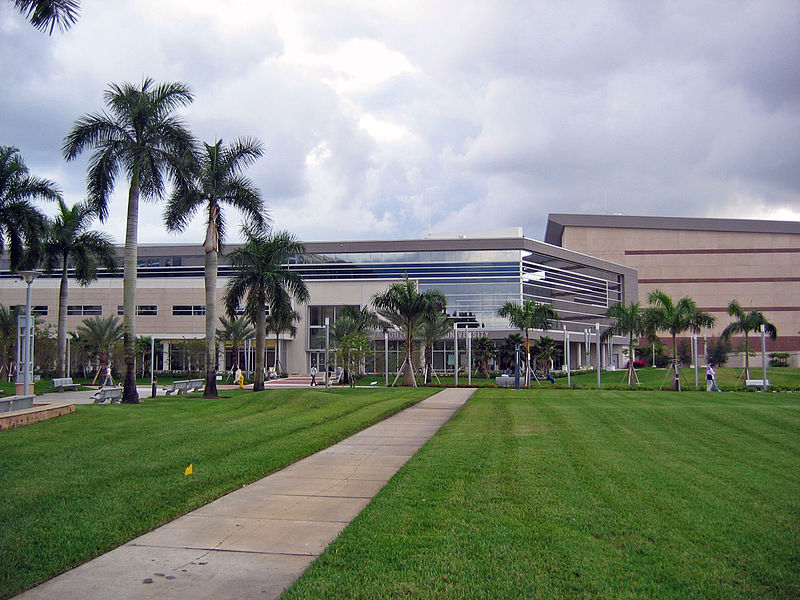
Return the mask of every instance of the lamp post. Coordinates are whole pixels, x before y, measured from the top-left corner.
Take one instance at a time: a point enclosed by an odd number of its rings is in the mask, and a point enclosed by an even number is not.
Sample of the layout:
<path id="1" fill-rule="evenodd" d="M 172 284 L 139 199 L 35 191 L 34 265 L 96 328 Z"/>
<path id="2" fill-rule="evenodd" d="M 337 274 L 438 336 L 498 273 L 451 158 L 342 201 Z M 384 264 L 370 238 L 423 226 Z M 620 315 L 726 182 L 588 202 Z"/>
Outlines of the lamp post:
<path id="1" fill-rule="evenodd" d="M 696 333 L 692 337 L 692 345 L 693 357 L 695 376 L 695 391 L 699 391 L 699 369 L 698 362 L 699 364 L 698 353 L 698 337 Z"/>
<path id="2" fill-rule="evenodd" d="M 468 380 L 468 385 L 471 387 L 472 383 L 472 331 L 467 331 L 467 358 Z"/>
<path id="3" fill-rule="evenodd" d="M 31 341 L 32 337 L 31 316 L 31 286 L 33 282 L 40 274 L 38 271 L 31 270 L 29 271 L 20 271 L 19 274 L 23 279 L 27 285 L 24 335 L 22 339 L 22 348 L 21 361 L 17 368 L 23 368 L 22 373 L 23 395 L 29 395 L 30 383 L 30 378 L 32 370 L 32 356 Z M 19 384 L 19 376 L 17 382 Z"/>
<path id="4" fill-rule="evenodd" d="M 388 329 L 384 329 L 384 348 L 385 370 L 385 387 L 389 388 L 389 350 Z"/>
<path id="5" fill-rule="evenodd" d="M 570 359 L 569 348 L 569 333 L 565 324 L 563 325 L 564 339 L 564 348 L 566 369 L 567 373 L 568 387 L 571 387 Z"/>
<path id="6" fill-rule="evenodd" d="M 768 387 L 767 372 L 767 367 L 765 347 L 765 333 L 766 331 L 764 322 L 760 325 L 761 339 L 762 369 L 762 376 L 763 380 L 762 384 L 762 391 L 767 391 Z"/>
<path id="7" fill-rule="evenodd" d="M 328 362 L 329 364 L 329 331 L 330 321 L 329 317 L 325 317 L 325 387 L 329 388 L 330 384 L 329 375 Z"/>
<path id="8" fill-rule="evenodd" d="M 600 324 L 596 322 L 595 327 L 596 336 L 597 358 L 597 384 L 599 390 L 601 386 L 601 356 L 600 333 Z"/>
<path id="9" fill-rule="evenodd" d="M 455 387 L 458 387 L 458 371 L 459 367 L 458 352 L 458 338 L 457 334 L 458 330 L 457 326 L 457 322 L 453 322 L 454 346 L 454 370 L 455 376 L 454 383 Z"/>

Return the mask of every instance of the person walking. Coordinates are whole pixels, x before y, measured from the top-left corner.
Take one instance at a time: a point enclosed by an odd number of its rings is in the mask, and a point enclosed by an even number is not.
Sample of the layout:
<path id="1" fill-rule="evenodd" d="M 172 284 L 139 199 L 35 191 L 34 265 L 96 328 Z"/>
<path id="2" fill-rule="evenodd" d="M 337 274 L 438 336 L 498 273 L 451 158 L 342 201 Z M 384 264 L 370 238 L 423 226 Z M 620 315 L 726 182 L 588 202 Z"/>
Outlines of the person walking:
<path id="1" fill-rule="evenodd" d="M 112 375 L 112 368 L 110 362 L 107 366 L 103 383 L 101 387 L 105 387 L 107 385 L 114 386 L 114 381 Z"/>
<path id="2" fill-rule="evenodd" d="M 316 365 L 312 365 L 310 369 L 311 378 L 311 386 L 315 386 L 317 385 L 316 380 L 316 376 L 318 372 Z"/>
<path id="3" fill-rule="evenodd" d="M 716 381 L 716 374 L 713 362 L 709 362 L 706 367 L 706 371 L 707 391 L 721 391 L 718 387 Z"/>

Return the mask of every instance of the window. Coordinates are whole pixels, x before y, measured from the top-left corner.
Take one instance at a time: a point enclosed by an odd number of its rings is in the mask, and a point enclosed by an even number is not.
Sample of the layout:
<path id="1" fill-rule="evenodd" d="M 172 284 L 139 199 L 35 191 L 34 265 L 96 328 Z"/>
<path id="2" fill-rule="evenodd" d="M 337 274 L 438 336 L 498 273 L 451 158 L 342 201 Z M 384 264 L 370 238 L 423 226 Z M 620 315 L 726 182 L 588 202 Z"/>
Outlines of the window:
<path id="1" fill-rule="evenodd" d="M 32 311 L 31 311 L 33 315 L 42 316 L 47 316 L 49 310 L 47 305 L 37 305 L 32 307 Z"/>
<path id="2" fill-rule="evenodd" d="M 102 316 L 102 305 L 68 305 L 67 310 L 67 315 L 88 316 Z"/>
<path id="3" fill-rule="evenodd" d="M 136 316 L 157 316 L 158 312 L 158 308 L 157 305 L 137 305 L 136 310 Z M 124 316 L 124 305 L 117 305 L 117 316 Z"/>
<path id="4" fill-rule="evenodd" d="M 206 312 L 205 305 L 173 305 L 172 310 L 173 316 L 205 316 Z"/>

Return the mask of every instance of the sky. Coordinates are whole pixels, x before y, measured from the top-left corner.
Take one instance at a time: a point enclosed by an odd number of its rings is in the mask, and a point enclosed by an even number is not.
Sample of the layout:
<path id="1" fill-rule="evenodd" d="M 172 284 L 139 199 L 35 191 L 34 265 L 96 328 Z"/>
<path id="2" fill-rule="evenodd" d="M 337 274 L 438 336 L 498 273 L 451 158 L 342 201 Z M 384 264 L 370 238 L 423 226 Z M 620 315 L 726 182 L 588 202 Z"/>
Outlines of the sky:
<path id="1" fill-rule="evenodd" d="M 191 87 L 196 100 L 180 114 L 197 138 L 206 142 L 256 136 L 266 153 L 247 173 L 261 190 L 276 230 L 288 230 L 304 240 L 403 239 L 421 237 L 427 232 L 523 226 L 525 235 L 541 240 L 549 212 L 800 220 L 800 3 L 793 1 L 496 1 L 283 2 L 232 0 L 81 0 L 80 19 L 69 31 L 48 36 L 32 28 L 7 0 L 0 0 L 0 144 L 18 147 L 32 173 L 55 180 L 69 205 L 84 198 L 87 154 L 67 164 L 60 153 L 64 137 L 78 117 L 104 109 L 103 94 L 111 82 L 183 81 Z M 202 243 L 204 224 L 199 216 L 181 235 L 164 230 L 161 201 L 140 206 L 139 243 Z M 119 179 L 103 229 L 123 243 L 128 181 Z M 237 240 L 237 227 L 229 226 L 229 243 Z"/>

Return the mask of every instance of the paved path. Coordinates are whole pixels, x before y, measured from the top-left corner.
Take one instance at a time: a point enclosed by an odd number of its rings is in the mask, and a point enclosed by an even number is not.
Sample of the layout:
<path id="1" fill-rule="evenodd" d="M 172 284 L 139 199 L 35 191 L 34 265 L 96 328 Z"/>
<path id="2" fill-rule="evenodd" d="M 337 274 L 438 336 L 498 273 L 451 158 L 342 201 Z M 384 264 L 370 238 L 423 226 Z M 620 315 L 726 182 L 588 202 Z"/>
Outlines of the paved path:
<path id="1" fill-rule="evenodd" d="M 472 393 L 472 389 L 447 389 L 329 448 L 232 493 L 16 597 L 25 600 L 48 599 L 70 600 L 117 599 L 271 599 L 281 594 L 335 538 L 409 458 L 442 426 Z"/>

